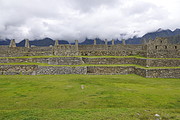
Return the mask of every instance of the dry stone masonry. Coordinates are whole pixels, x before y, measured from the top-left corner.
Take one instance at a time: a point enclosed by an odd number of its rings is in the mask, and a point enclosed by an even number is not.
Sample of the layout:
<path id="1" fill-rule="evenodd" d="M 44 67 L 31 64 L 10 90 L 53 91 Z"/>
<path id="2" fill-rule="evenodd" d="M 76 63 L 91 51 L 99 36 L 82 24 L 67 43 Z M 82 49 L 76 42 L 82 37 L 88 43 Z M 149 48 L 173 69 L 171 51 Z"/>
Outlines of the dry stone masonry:
<path id="1" fill-rule="evenodd" d="M 105 40 L 105 44 L 103 45 L 96 44 L 96 39 L 93 45 L 78 45 L 78 40 L 75 40 L 75 45 L 66 44 L 66 45 L 59 44 L 57 39 L 54 46 L 44 47 L 30 46 L 29 40 L 25 40 L 25 47 L 16 47 L 15 40 L 12 40 L 9 46 L 0 46 L 0 75 L 43 75 L 47 75 L 54 74 L 52 75 L 61 74 L 93 74 L 97 75 L 106 74 L 112 75 L 117 74 L 136 74 L 144 77 L 161 78 L 180 78 L 180 44 L 169 44 L 167 40 L 162 38 L 157 38 L 157 39 L 147 42 L 141 45 L 127 45 L 123 39 L 123 44 L 114 44 L 114 40 L 112 40 L 112 45 L 108 45 L 107 39 Z M 43 63 L 46 65 L 2 65 L 6 63 Z M 38 57 L 20 57 L 22 56 L 40 56 Z M 118 57 L 120 56 L 129 56 L 127 57 Z M 134 56 L 143 56 L 141 57 L 132 57 Z M 89 56 L 96 56 L 94 57 L 87 57 Z"/>

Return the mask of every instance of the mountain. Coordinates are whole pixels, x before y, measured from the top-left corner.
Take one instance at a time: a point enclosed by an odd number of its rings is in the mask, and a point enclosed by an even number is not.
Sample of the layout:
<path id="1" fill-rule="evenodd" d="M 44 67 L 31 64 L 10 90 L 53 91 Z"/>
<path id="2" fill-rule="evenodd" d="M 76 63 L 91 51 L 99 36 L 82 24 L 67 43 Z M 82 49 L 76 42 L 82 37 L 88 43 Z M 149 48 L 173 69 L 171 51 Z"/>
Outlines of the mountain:
<path id="1" fill-rule="evenodd" d="M 85 41 L 84 41 L 78 44 L 83 45 L 93 45 L 94 44 L 94 40 L 96 40 L 96 44 L 105 44 L 105 40 L 99 38 L 91 39 L 86 38 Z M 120 44 L 123 42 L 117 39 L 113 42 L 116 44 Z M 112 41 L 108 41 L 108 45 L 111 45 L 112 43 Z"/>
<path id="2" fill-rule="evenodd" d="M 176 36 L 166 37 L 170 42 L 170 43 L 175 44 L 180 44 L 180 35 L 174 35 Z"/>
<path id="3" fill-rule="evenodd" d="M 58 43 L 61 44 L 71 44 L 66 40 L 58 40 Z"/>
<path id="4" fill-rule="evenodd" d="M 53 39 L 49 38 L 43 38 L 45 39 L 33 40 L 29 41 L 30 43 L 30 45 L 39 46 L 48 46 L 56 44 L 55 43 L 55 41 Z M 9 39 L 4 39 L 6 40 L 0 39 L 0 45 L 9 45 L 11 40 Z M 25 43 L 25 40 L 23 40 L 18 43 L 15 44 L 19 47 L 24 47 Z M 58 40 L 59 44 L 69 44 L 69 42 L 65 40 L 59 40 L 59 42 Z"/>
<path id="5" fill-rule="evenodd" d="M 86 38 L 85 41 L 84 41 L 78 44 L 83 45 L 90 45 L 94 44 L 94 39 L 90 39 Z M 96 44 L 105 44 L 104 40 L 103 40 L 99 38 L 95 38 L 96 42 Z"/>
<path id="6" fill-rule="evenodd" d="M 137 37 L 135 36 L 132 38 L 130 38 L 126 39 L 126 44 L 142 44 L 143 42 L 143 40 L 148 40 L 152 39 L 153 40 L 157 37 L 165 37 L 172 43 L 180 44 L 180 29 L 177 29 L 173 31 L 169 30 L 170 29 L 164 30 L 160 28 L 160 29 L 157 30 L 153 32 L 150 32 L 141 37 Z M 90 39 L 86 38 L 85 41 L 84 41 L 78 44 L 87 45 L 94 44 L 94 39 Z M 96 40 L 96 44 L 104 44 L 104 40 L 103 40 L 99 38 L 95 38 Z M 115 44 L 122 44 L 122 41 L 121 41 L 117 39 L 116 41 L 115 39 Z M 111 44 L 113 43 L 110 41 L 108 41 L 109 46 Z"/>
<path id="7" fill-rule="evenodd" d="M 149 40 L 147 39 L 155 39 L 157 37 L 167 37 L 175 35 L 176 34 L 172 31 L 168 29 L 166 30 L 160 30 L 158 29 L 157 31 L 148 33 L 146 34 L 141 38 Z M 177 32 L 177 34 L 178 34 L 178 33 Z M 180 34 L 180 33 L 179 32 L 179 34 Z"/>
<path id="8" fill-rule="evenodd" d="M 142 40 L 153 40 L 157 37 L 164 37 L 168 39 L 170 39 L 168 40 L 172 43 L 180 43 L 180 38 L 179 40 L 180 33 L 180 29 L 175 29 L 177 30 L 172 31 L 168 29 L 167 30 L 159 29 L 156 31 L 148 33 L 141 37 L 135 37 L 127 39 L 126 42 L 128 44 L 140 44 L 144 41 Z"/>
<path id="9" fill-rule="evenodd" d="M 168 39 L 171 43 L 180 44 L 180 29 L 175 29 L 177 30 L 172 31 L 168 29 L 167 30 L 159 29 L 153 32 L 150 32 L 141 37 L 137 37 L 135 36 L 132 38 L 126 39 L 126 44 L 139 44 L 143 43 L 144 40 L 148 40 L 152 39 L 153 40 L 157 37 L 164 37 Z M 47 46 L 54 45 L 55 41 L 53 39 L 49 38 L 43 38 L 45 39 L 34 40 L 30 41 L 30 45 L 39 46 Z M 82 45 L 90 45 L 94 44 L 94 39 L 90 39 L 86 38 L 86 40 L 78 44 Z M 0 39 L 0 45 L 9 45 L 10 43 L 10 39 L 4 39 L 6 40 Z M 99 38 L 95 38 L 96 42 L 96 44 L 105 44 L 104 40 L 103 40 Z M 25 40 L 20 41 L 22 42 L 17 43 L 17 46 L 22 47 L 25 45 Z M 68 44 L 70 43 L 66 40 L 59 40 L 59 44 Z M 123 42 L 117 39 L 115 40 L 115 44 L 120 44 Z M 110 41 L 108 41 L 109 46 L 111 44 L 113 43 Z M 76 43 L 71 43 L 74 44 Z"/>
<path id="10" fill-rule="evenodd" d="M 173 31 L 174 35 L 176 35 L 180 34 L 180 29 L 177 29 Z"/>
<path id="11" fill-rule="evenodd" d="M 0 39 L 0 45 L 9 45 L 10 43 L 10 39 L 4 39 L 6 40 Z"/>
<path id="12" fill-rule="evenodd" d="M 53 39 L 49 38 L 44 38 L 44 39 L 29 41 L 30 43 L 30 45 L 39 46 L 48 46 L 56 44 L 55 43 L 55 41 Z M 25 40 L 20 41 L 22 42 L 17 43 L 18 48 L 19 47 L 23 47 L 25 44 Z M 69 42 L 65 40 L 59 40 L 59 42 L 58 40 L 59 44 L 69 44 Z"/>
<path id="13" fill-rule="evenodd" d="M 50 38 L 44 38 L 44 39 L 29 41 L 30 43 L 30 45 L 39 46 L 45 46 L 54 45 L 54 41 Z M 19 47 L 23 47 L 25 44 L 25 40 L 20 41 L 22 42 L 17 43 L 18 48 Z"/>
<path id="14" fill-rule="evenodd" d="M 135 37 L 127 39 L 125 42 L 127 43 L 125 44 L 141 44 L 143 39 L 140 37 L 136 37 L 135 35 Z"/>

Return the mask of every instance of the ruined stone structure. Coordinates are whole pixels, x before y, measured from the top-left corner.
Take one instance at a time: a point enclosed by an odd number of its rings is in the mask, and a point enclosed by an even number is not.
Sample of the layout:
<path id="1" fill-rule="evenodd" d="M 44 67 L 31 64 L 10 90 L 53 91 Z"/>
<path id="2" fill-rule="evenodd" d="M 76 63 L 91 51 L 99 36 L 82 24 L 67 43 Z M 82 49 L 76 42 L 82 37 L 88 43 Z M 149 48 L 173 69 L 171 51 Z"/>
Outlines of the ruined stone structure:
<path id="1" fill-rule="evenodd" d="M 53 56 L 51 55 L 60 56 L 140 56 L 156 58 L 180 58 L 180 45 L 178 44 L 169 44 L 167 40 L 167 39 L 158 38 L 156 39 L 148 42 L 144 44 L 138 45 L 126 45 L 124 41 L 123 44 L 114 44 L 114 40 L 112 40 L 112 45 L 107 45 L 107 40 L 105 40 L 105 44 L 102 45 L 96 44 L 96 40 L 94 40 L 94 45 L 78 45 L 78 40 L 75 41 L 75 45 L 65 44 L 59 44 L 57 40 L 56 41 L 54 46 L 44 47 L 40 47 L 36 46 L 30 47 L 29 40 L 26 40 L 25 45 L 25 47 L 16 47 L 15 40 L 12 40 L 9 46 L 0 46 L 0 57 L 8 57 L 29 56 Z"/>
<path id="2" fill-rule="evenodd" d="M 97 42 L 94 39 L 94 45 L 78 45 L 78 40 L 75 40 L 75 45 L 68 44 L 64 45 L 60 44 L 56 41 L 54 46 L 44 47 L 38 47 L 36 46 L 30 47 L 29 40 L 26 40 L 25 47 L 16 47 L 15 40 L 12 40 L 10 46 L 0 46 L 0 75 L 13 75 L 20 74 L 29 75 L 52 74 L 106 74 L 135 74 L 140 75 L 144 77 L 167 78 L 180 78 L 180 45 L 174 44 L 169 44 L 167 40 L 162 38 L 157 38 L 157 39 L 150 41 L 144 43 L 140 45 L 126 45 L 124 40 L 123 44 L 119 44 L 115 45 L 112 39 L 112 45 L 107 45 L 107 40 L 105 40 L 105 44 L 101 45 L 95 43 Z M 25 62 L 36 63 L 44 63 L 48 65 L 3 65 L 3 63 L 27 63 Z M 16 58 L 20 56 L 42 56 L 40 57 Z M 132 56 L 130 57 L 116 57 L 118 56 Z M 132 57 L 134 56 L 143 56 L 141 57 Z M 97 56 L 95 57 L 87 57 L 89 56 Z M 103 57 L 97 57 L 99 56 L 105 56 Z M 12 59 L 11 57 L 16 57 Z M 105 57 L 110 56 L 112 57 Z"/>

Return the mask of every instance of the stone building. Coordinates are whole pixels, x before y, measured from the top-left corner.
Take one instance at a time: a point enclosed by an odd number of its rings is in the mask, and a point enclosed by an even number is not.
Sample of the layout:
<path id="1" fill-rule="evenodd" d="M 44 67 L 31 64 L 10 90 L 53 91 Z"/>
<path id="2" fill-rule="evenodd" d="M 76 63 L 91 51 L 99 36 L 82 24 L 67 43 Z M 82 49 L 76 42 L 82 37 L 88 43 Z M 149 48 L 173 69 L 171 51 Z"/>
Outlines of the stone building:
<path id="1" fill-rule="evenodd" d="M 168 40 L 163 38 L 156 38 L 155 40 L 151 40 L 147 42 L 144 44 L 138 45 L 118 44 L 114 45 L 114 40 L 112 40 L 112 45 L 102 44 L 96 44 L 95 40 L 93 45 L 78 45 L 78 40 L 76 40 L 75 45 L 69 45 L 71 44 L 65 45 L 59 44 L 57 40 L 55 43 L 57 43 L 52 47 L 37 47 L 39 46 L 30 47 L 29 42 L 27 39 L 26 42 L 25 47 L 16 47 L 15 42 L 15 40 L 12 40 L 10 46 L 0 46 L 0 57 L 6 57 L 27 56 L 47 56 L 51 55 L 62 56 L 140 56 L 158 58 L 180 58 L 180 45 L 178 44 L 172 44 L 168 43 Z M 107 43 L 107 39 L 106 42 L 104 43 Z"/>
<path id="2" fill-rule="evenodd" d="M 112 45 L 108 45 L 106 40 L 105 44 L 97 45 L 95 40 L 93 45 L 78 45 L 78 40 L 75 41 L 75 45 L 68 44 L 64 45 L 60 44 L 56 41 L 54 46 L 44 47 L 37 47 L 39 46 L 30 47 L 28 39 L 26 40 L 25 47 L 16 47 L 15 40 L 12 40 L 10 46 L 0 46 L 0 63 L 23 63 L 27 62 L 36 63 L 46 63 L 52 66 L 28 65 L 0 65 L 0 75 L 14 75 L 18 74 L 29 75 L 52 74 L 97 74 L 95 75 L 104 74 L 135 74 L 140 75 L 144 77 L 163 78 L 180 78 L 180 44 L 170 44 L 167 39 L 161 38 L 157 38 L 154 40 L 148 41 L 143 44 L 139 45 L 134 45 L 122 44 L 114 44 L 114 41 L 112 39 Z M 16 58 L 20 56 L 42 56 L 38 57 Z M 132 56 L 130 57 L 116 57 L 118 56 Z M 68 65 L 66 66 L 55 66 L 57 65 Z M 87 56 L 97 56 L 95 57 L 85 57 Z M 108 66 L 113 64 L 118 66 Z M 82 65 L 75 67 L 72 65 Z M 99 64 L 104 66 L 95 66 Z M 110 56 L 112 57 L 105 57 Z M 13 57 L 15 58 L 8 58 Z"/>

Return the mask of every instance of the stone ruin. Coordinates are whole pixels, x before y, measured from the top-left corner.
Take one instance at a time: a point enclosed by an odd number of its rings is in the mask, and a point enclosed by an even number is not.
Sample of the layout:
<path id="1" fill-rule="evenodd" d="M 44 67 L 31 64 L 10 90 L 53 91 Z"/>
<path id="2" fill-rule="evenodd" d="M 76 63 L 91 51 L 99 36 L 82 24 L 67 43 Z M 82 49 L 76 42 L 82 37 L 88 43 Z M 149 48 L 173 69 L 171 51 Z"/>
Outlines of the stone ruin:
<path id="1" fill-rule="evenodd" d="M 14 38 L 11 42 L 9 46 L 0 46 L 0 57 L 8 57 L 29 56 L 53 56 L 51 55 L 60 56 L 139 56 L 157 58 L 180 58 L 180 45 L 178 44 L 170 44 L 167 39 L 161 38 L 156 38 L 155 40 L 147 41 L 149 42 L 144 42 L 144 44 L 136 45 L 131 45 L 125 44 L 125 42 L 123 39 L 123 44 L 114 44 L 114 40 L 112 40 L 112 44 L 110 45 L 107 44 L 107 39 L 105 40 L 105 44 L 96 44 L 96 40 L 94 40 L 94 44 L 92 45 L 78 45 L 78 40 L 75 40 L 75 45 L 65 44 L 59 44 L 58 40 L 55 41 L 55 45 L 53 46 L 46 47 L 30 46 L 29 40 L 27 38 L 25 41 L 25 47 L 16 47 L 16 44 Z"/>
<path id="2" fill-rule="evenodd" d="M 108 43 L 107 39 L 105 40 L 105 44 L 97 44 L 95 39 L 93 45 L 79 45 L 77 40 L 75 40 L 75 45 L 65 44 L 60 44 L 57 39 L 54 46 L 45 47 L 31 46 L 28 39 L 25 40 L 25 47 L 17 47 L 14 38 L 11 42 L 9 46 L 0 46 L 0 63 L 19 63 L 23 62 L 42 63 L 46 63 L 52 65 L 68 65 L 66 66 L 50 66 L 28 65 L 0 65 L 0 75 L 25 74 L 29 75 L 48 74 L 98 74 L 137 74 L 146 77 L 174 78 L 180 78 L 180 44 L 170 44 L 167 39 L 161 38 L 156 38 L 155 40 L 145 41 L 144 44 L 137 45 L 133 45 L 125 44 L 125 40 L 123 40 L 123 44 L 115 44 L 113 39 L 111 45 L 106 44 Z M 21 58 L 21 56 L 42 56 L 35 58 L 31 57 L 25 58 Z M 141 67 L 131 66 L 130 64 L 136 65 L 140 65 Z M 130 57 L 116 57 L 118 56 L 132 56 Z M 95 66 L 99 64 L 103 65 L 105 66 Z M 129 64 L 130 65 L 120 66 L 119 65 Z M 108 66 L 113 64 L 118 66 Z M 151 67 L 155 67 L 157 68 L 149 69 Z M 89 56 L 97 56 L 95 57 L 87 57 Z M 70 65 L 78 65 L 75 67 Z M 87 64 L 91 66 L 84 66 Z M 137 56 L 143 56 L 138 58 Z M 9 58 L 13 56 L 15 58 Z M 83 66 L 77 66 L 82 64 Z M 57 57 L 50 57 L 55 56 Z M 110 56 L 112 57 L 105 57 Z M 167 67 L 169 68 L 162 68 Z"/>

